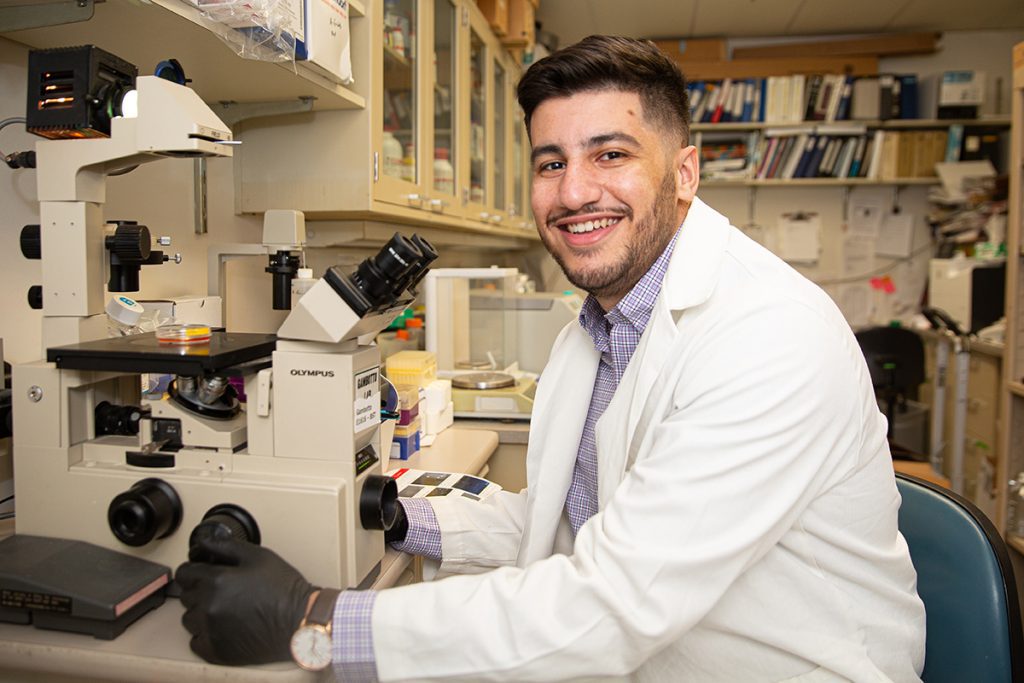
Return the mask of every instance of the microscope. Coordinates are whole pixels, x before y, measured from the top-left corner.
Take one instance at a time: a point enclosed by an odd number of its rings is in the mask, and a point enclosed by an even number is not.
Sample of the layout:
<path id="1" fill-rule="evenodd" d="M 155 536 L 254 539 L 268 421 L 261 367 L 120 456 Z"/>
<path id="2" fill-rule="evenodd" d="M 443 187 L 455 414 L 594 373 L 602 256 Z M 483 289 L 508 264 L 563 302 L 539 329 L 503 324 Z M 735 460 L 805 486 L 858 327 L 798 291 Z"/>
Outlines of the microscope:
<path id="1" fill-rule="evenodd" d="M 424 238 L 398 234 L 350 274 L 334 266 L 297 300 L 277 335 L 208 331 L 203 336 L 147 334 L 107 338 L 92 321 L 103 309 L 104 228 L 101 213 L 105 170 L 165 156 L 230 155 L 230 132 L 190 89 L 155 77 L 138 77 L 138 117 L 113 119 L 109 138 L 43 141 L 37 148 L 42 221 L 43 299 L 45 360 L 14 368 L 15 471 L 18 534 L 80 541 L 171 568 L 186 560 L 191 540 L 199 533 L 225 533 L 271 548 L 317 585 L 366 588 L 378 577 L 385 547 L 383 531 L 392 525 L 398 507 L 395 481 L 383 475 L 389 449 L 380 443 L 381 395 L 380 356 L 371 339 L 413 301 L 415 289 L 438 254 Z M 143 396 L 139 390 L 142 372 L 173 375 L 167 397 Z M 301 212 L 278 212 L 274 220 L 291 221 L 295 235 L 305 234 Z M 46 275 L 59 269 L 67 272 L 67 284 Z M 290 253 L 292 239 L 274 250 Z M 283 298 L 275 285 L 275 305 Z"/>

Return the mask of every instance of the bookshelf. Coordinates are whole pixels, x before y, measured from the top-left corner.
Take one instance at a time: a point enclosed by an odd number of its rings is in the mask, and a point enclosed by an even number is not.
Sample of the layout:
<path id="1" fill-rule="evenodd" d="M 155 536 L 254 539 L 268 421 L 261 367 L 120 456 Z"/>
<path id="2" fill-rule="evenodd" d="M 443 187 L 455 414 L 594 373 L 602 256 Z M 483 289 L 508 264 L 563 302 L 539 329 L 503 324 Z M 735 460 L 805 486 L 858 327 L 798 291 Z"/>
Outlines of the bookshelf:
<path id="1" fill-rule="evenodd" d="M 859 185 L 861 180 L 880 181 L 886 184 L 929 184 L 936 175 L 935 163 L 987 158 L 1000 167 L 999 140 L 1010 119 L 976 119 L 971 106 L 961 107 L 963 118 L 920 119 L 919 77 L 911 73 L 880 73 L 858 74 L 848 69 L 841 73 L 792 73 L 788 75 L 731 77 L 718 80 L 690 80 L 688 92 L 694 143 L 700 151 L 702 178 L 711 181 L 833 180 L 839 186 Z M 946 114 L 962 113 L 945 108 Z"/>
<path id="2" fill-rule="evenodd" d="M 1024 42 L 1015 46 L 1013 53 L 1013 81 L 1011 93 L 1012 128 L 1011 135 L 1009 209 L 1007 236 L 1006 334 L 1003 367 L 1003 389 L 1001 419 L 1003 425 L 1002 452 L 1006 454 L 997 471 L 1000 499 L 998 527 L 1003 530 L 1012 547 L 1019 553 L 1024 554 L 1024 490 L 1020 485 L 1024 479 Z"/>
<path id="3" fill-rule="evenodd" d="M 959 160 L 965 137 L 976 136 L 981 132 L 996 131 L 1000 134 L 1010 128 L 1010 118 L 977 119 L 926 119 L 807 121 L 778 123 L 760 122 L 696 123 L 691 125 L 691 142 L 698 148 L 701 158 L 702 180 L 709 187 L 786 185 L 791 186 L 931 185 L 940 183 L 934 168 L 937 162 Z"/>

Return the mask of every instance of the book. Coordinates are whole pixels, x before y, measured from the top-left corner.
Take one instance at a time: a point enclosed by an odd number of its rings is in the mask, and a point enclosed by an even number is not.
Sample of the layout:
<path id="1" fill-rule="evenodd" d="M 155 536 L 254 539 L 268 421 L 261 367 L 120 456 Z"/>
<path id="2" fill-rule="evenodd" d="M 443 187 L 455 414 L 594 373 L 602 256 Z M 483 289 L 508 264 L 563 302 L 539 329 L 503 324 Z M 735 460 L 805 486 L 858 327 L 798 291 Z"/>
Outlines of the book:
<path id="1" fill-rule="evenodd" d="M 886 135 L 885 131 L 880 130 L 876 130 L 872 142 L 872 149 L 866 177 L 872 179 L 879 179 L 881 176 L 881 163 L 882 153 Z"/>
<path id="2" fill-rule="evenodd" d="M 819 136 L 813 135 L 809 137 L 793 175 L 796 178 L 802 178 L 807 177 L 807 169 L 818 145 L 821 144 L 825 136 Z"/>
<path id="3" fill-rule="evenodd" d="M 964 132 L 964 126 L 961 124 L 951 124 L 948 129 L 948 136 L 944 159 L 945 162 L 955 162 L 960 161 L 962 143 Z"/>
<path id="4" fill-rule="evenodd" d="M 896 80 L 892 74 L 884 74 L 879 76 L 879 108 L 874 117 L 883 120 L 887 120 L 893 117 L 894 99 L 894 91 Z"/>
<path id="5" fill-rule="evenodd" d="M 860 177 L 860 170 L 864 160 L 865 155 L 868 145 L 868 141 L 866 136 L 858 136 L 856 145 L 851 162 L 849 170 L 845 177 L 853 178 Z"/>
<path id="6" fill-rule="evenodd" d="M 793 178 L 796 169 L 808 143 L 809 135 L 805 133 L 798 136 L 782 170 L 780 177 L 784 179 L 789 179 Z"/>
<path id="7" fill-rule="evenodd" d="M 849 118 L 856 120 L 873 120 L 879 118 L 880 106 L 880 85 L 878 77 L 863 77 L 855 80 L 852 87 L 850 114 Z"/>
<path id="8" fill-rule="evenodd" d="M 840 99 L 835 118 L 837 120 L 848 120 L 850 117 L 850 108 L 852 96 L 852 87 L 854 80 L 852 76 L 846 76 L 843 80 L 843 85 L 841 90 Z"/>
<path id="9" fill-rule="evenodd" d="M 918 83 L 917 76 L 913 74 L 905 74 L 897 77 L 900 85 L 899 90 L 899 118 L 904 119 L 914 119 L 918 118 Z"/>

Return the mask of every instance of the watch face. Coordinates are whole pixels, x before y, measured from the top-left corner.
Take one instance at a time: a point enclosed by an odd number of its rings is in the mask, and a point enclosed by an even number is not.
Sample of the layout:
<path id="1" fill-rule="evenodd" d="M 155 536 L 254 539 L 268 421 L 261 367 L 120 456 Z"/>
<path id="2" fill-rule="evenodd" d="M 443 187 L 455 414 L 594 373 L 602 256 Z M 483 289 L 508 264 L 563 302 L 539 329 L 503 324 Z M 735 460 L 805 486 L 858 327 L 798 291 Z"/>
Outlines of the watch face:
<path id="1" fill-rule="evenodd" d="M 324 669 L 332 663 L 332 639 L 326 628 L 320 625 L 308 625 L 297 630 L 291 639 L 291 650 L 293 657 L 300 667 L 308 670 L 319 671 Z"/>

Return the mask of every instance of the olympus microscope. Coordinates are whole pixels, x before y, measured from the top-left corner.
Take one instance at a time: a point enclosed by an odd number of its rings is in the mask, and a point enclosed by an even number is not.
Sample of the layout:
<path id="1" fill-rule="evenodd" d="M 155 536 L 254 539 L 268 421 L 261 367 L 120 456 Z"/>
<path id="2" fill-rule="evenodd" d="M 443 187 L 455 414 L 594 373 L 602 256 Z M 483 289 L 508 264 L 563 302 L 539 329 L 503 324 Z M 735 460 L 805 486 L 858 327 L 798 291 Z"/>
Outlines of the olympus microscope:
<path id="1" fill-rule="evenodd" d="M 105 339 L 106 326 L 94 324 L 103 308 L 104 243 L 111 240 L 101 215 L 106 170 L 165 156 L 230 155 L 230 132 L 190 89 L 155 77 L 138 77 L 138 116 L 113 118 L 109 138 L 43 141 L 37 147 L 41 207 L 45 360 L 16 367 L 14 374 L 15 470 L 18 534 L 82 541 L 173 568 L 187 558 L 191 534 L 218 529 L 273 549 L 317 585 L 367 587 L 379 572 L 384 552 L 383 532 L 394 520 L 398 496 L 393 480 L 383 474 L 386 457 L 380 443 L 380 358 L 371 338 L 409 305 L 436 252 L 424 238 L 398 235 L 350 274 L 333 266 L 296 303 L 276 336 L 212 331 L 206 340 L 182 344 L 164 343 L 153 333 Z M 140 394 L 140 373 L 173 374 L 168 398 L 143 398 Z M 244 380 L 244 404 L 230 380 Z M 304 229 L 298 212 L 281 212 L 294 215 L 296 232 Z"/>

